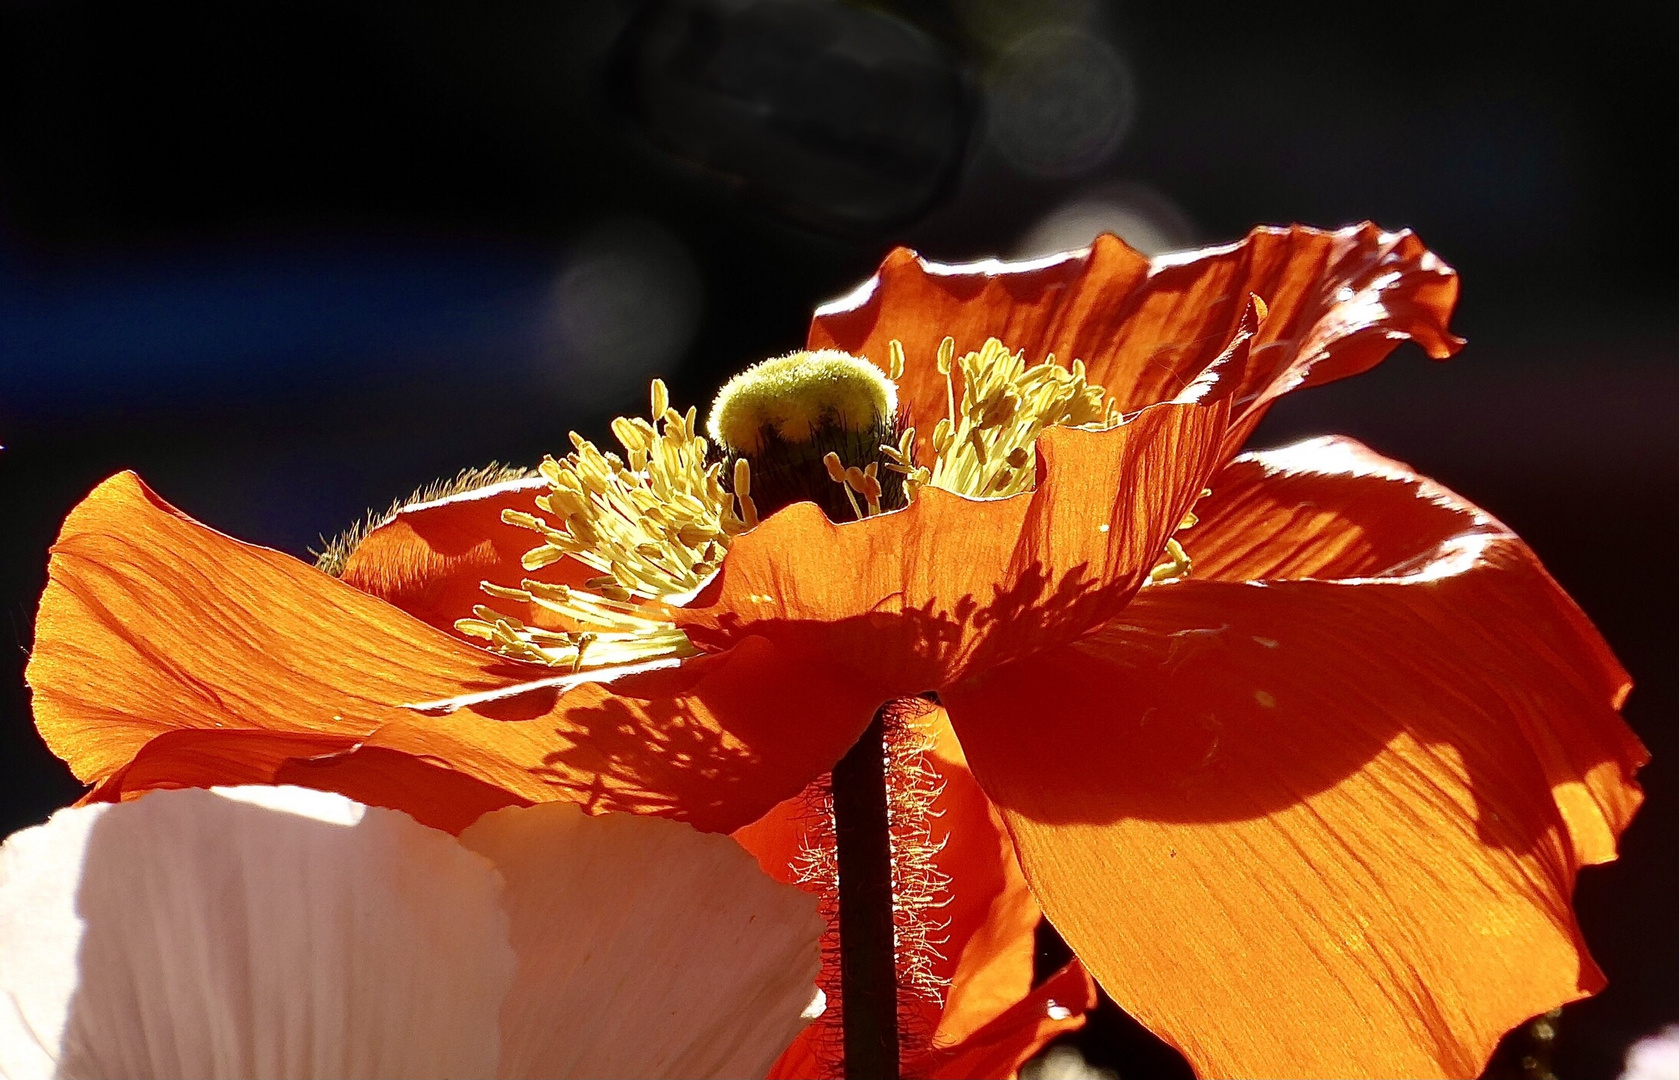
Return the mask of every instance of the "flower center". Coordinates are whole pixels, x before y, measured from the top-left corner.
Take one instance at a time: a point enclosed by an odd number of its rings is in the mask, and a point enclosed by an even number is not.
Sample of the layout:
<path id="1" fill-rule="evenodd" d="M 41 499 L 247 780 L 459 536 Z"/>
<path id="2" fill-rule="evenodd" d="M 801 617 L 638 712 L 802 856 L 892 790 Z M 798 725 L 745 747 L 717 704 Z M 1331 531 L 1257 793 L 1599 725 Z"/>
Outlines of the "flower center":
<path id="1" fill-rule="evenodd" d="M 881 471 L 881 446 L 900 440 L 896 384 L 867 360 L 833 350 L 796 352 L 762 362 L 733 377 L 716 396 L 706 427 L 724 456 L 731 477 L 739 461 L 749 463 L 751 496 L 763 517 L 795 502 L 813 501 L 833 520 L 845 520 L 906 506 L 902 475 Z"/>
<path id="2" fill-rule="evenodd" d="M 1076 360 L 1066 369 L 1051 356 L 1033 365 L 995 339 L 958 358 L 947 336 L 933 360 L 946 385 L 947 416 L 935 424 L 930 466 L 917 461 L 915 428 L 904 428 L 897 410 L 897 385 L 907 363 L 900 343 L 892 340 L 887 374 L 864 359 L 833 350 L 800 351 L 759 363 L 731 379 L 716 397 L 707 425 L 716 449 L 697 434 L 695 410 L 674 411 L 662 381 L 652 383 L 652 419 L 619 418 L 611 425 L 625 455 L 605 452 L 573 432 L 573 452 L 561 459 L 547 458 L 538 467 L 550 490 L 535 500 L 541 515 L 505 510 L 503 520 L 541 534 L 543 542 L 523 555 L 522 566 L 533 572 L 569 556 L 598 572 L 582 589 L 525 578 L 518 589 L 485 583 L 489 597 L 533 605 L 562 628 L 534 627 L 484 604 L 455 628 L 509 657 L 582 671 L 698 652 L 670 617 L 669 607 L 689 600 L 719 567 L 734 538 L 783 506 L 812 500 L 833 520 L 849 520 L 901 509 L 926 485 L 974 498 L 1000 498 L 1030 490 L 1036 485 L 1034 442 L 1048 427 L 1104 428 L 1123 422 L 1119 407 Z M 1178 541 L 1171 539 L 1150 583 L 1188 576 L 1191 561 Z"/>

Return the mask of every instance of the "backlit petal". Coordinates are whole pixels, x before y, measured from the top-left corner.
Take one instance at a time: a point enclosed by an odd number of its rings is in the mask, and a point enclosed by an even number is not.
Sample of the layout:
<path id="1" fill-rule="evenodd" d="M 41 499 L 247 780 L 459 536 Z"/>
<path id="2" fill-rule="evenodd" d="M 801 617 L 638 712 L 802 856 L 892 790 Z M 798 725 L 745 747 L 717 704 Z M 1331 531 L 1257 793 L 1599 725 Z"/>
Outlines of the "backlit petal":
<path id="1" fill-rule="evenodd" d="M 1285 448 L 1242 455 L 1220 470 L 1209 483 L 1211 494 L 1195 505 L 1199 523 L 1178 535 L 1194 557 L 1194 580 L 1239 581 L 1394 577 L 1436 558 L 1438 547 L 1459 538 L 1501 535 L 1509 531 L 1492 517 L 1400 463 L 1379 455 L 1348 437 L 1327 436 L 1303 441 Z"/>
<path id="2" fill-rule="evenodd" d="M 1030 995 L 1036 931 L 1041 914 L 1027 887 L 1001 816 L 975 781 L 943 708 L 932 713 L 936 742 L 928 760 L 944 790 L 935 802 L 931 842 L 939 848 L 932 861 L 937 870 L 950 878 L 950 902 L 937 913 L 944 922 L 942 956 L 935 970 L 950 982 L 943 1011 L 936 1018 L 933 1045 L 945 1048 L 969 1037 Z"/>
<path id="3" fill-rule="evenodd" d="M 1195 581 L 1299 580 L 1382 580 L 1452 573 L 1483 547 L 1493 562 L 1501 552 L 1517 565 L 1525 591 L 1517 600 L 1511 579 L 1498 582 L 1507 601 L 1538 613 L 1567 643 L 1563 656 L 1590 700 L 1611 702 L 1617 710 L 1631 688 L 1629 677 L 1585 616 L 1500 522 L 1446 489 L 1350 439 L 1325 436 L 1279 450 L 1243 455 L 1215 476 L 1213 494 L 1196 506 L 1202 522 L 1182 535 L 1193 547 Z M 1527 734 L 1544 768 L 1583 863 L 1598 863 L 1614 857 L 1615 839 L 1637 809 L 1638 796 L 1623 771 L 1596 768 L 1605 761 L 1643 762 L 1643 750 L 1622 723 L 1543 723 L 1537 714 Z"/>
<path id="4" fill-rule="evenodd" d="M 975 500 L 926 487 L 908 509 L 836 526 L 812 504 L 794 504 L 735 541 L 714 583 L 675 617 L 699 643 L 722 646 L 751 633 L 772 641 L 789 655 L 839 665 L 881 702 L 938 687 L 972 671 L 1076 638 L 1118 613 L 1146 576 L 1216 463 L 1227 410 L 1223 399 L 1204 404 L 1171 402 L 1149 408 L 1119 427 L 1099 432 L 1057 428 L 1038 438 L 1038 485 L 1034 491 L 999 500 Z"/>
<path id="5" fill-rule="evenodd" d="M 182 728 L 164 732 L 143 745 L 133 760 L 88 794 L 83 802 L 120 801 L 155 789 L 242 784 L 287 784 L 341 793 L 360 802 L 400 809 L 429 827 L 457 834 L 488 811 L 531 803 L 526 799 L 425 758 L 361 742 L 353 737 L 249 728 Z"/>
<path id="6" fill-rule="evenodd" d="M 474 606 L 490 602 L 480 586 L 484 580 L 515 589 L 527 576 L 576 586 L 595 573 L 569 558 L 535 573 L 523 569 L 520 556 L 537 544 L 532 532 L 502 522 L 503 509 L 534 512 L 534 496 L 548 492 L 548 483 L 539 477 L 501 483 L 405 507 L 366 536 L 347 559 L 341 578 L 348 584 L 387 601 L 439 629 L 452 632 L 455 620 L 472 616 Z M 532 604 L 498 600 L 498 609 L 532 625 L 547 626 L 552 621 L 545 610 Z"/>
<path id="7" fill-rule="evenodd" d="M 364 808 L 338 796 L 292 788 L 167 792 L 123 805 L 73 808 L 9 839 L 0 855 L 0 979 L 12 1008 L 0 1011 L 0 1071 L 9 1076 L 217 1076 L 347 1077 L 491 1075 L 498 1055 L 498 1012 L 515 973 L 498 878 L 489 864 L 447 836 L 391 811 Z"/>
<path id="8" fill-rule="evenodd" d="M 246 730 L 330 737 L 352 752 L 312 775 L 374 803 L 412 810 L 425 821 L 428 791 L 416 772 L 359 752 L 372 747 L 422 760 L 509 793 L 510 801 L 582 800 L 597 809 L 628 809 L 682 817 L 705 829 L 727 830 L 753 820 L 832 764 L 865 726 L 874 706 L 864 692 L 817 663 L 789 656 L 767 641 L 746 637 L 724 655 L 699 657 L 669 668 L 573 686 L 544 669 L 513 664 L 478 650 L 287 556 L 232 540 L 173 511 L 128 473 L 104 483 L 70 514 L 54 550 L 28 671 L 38 729 L 83 781 L 99 784 L 111 779 L 155 737 L 179 729 Z M 152 787 L 214 781 L 215 755 L 232 744 L 190 739 L 191 756 L 173 777 L 168 753 L 153 754 L 144 771 Z M 798 726 L 764 702 L 806 699 Z M 250 779 L 248 765 L 229 759 L 229 779 Z"/>
<path id="9" fill-rule="evenodd" d="M 1074 960 L 1004 1013 L 962 1041 L 933 1054 L 916 1075 L 955 1080 L 1016 1077 L 1021 1066 L 1055 1038 L 1083 1027 L 1086 1012 L 1096 1005 L 1096 987 L 1078 960 Z"/>
<path id="10" fill-rule="evenodd" d="M 904 248 L 890 253 L 877 275 L 851 295 L 819 310 L 809 333 L 809 348 L 841 348 L 886 366 L 890 339 L 902 341 L 908 361 L 899 396 L 913 423 L 926 434 L 945 413 L 945 385 L 931 361 L 943 336 L 954 337 L 959 355 L 995 336 L 1035 362 L 1052 353 L 1065 363 L 1077 358 L 1087 363 L 1091 381 L 1106 386 L 1127 412 L 1170 399 L 1196 378 L 1232 337 L 1250 292 L 1261 296 L 1271 313 L 1233 394 L 1236 408 L 1225 452 L 1234 454 L 1275 395 L 1368 370 L 1402 341 L 1414 340 L 1434 358 L 1446 358 L 1462 344 L 1445 329 L 1458 292 L 1455 274 L 1408 232 L 1386 233 L 1367 223 L 1329 233 L 1305 227 L 1258 228 L 1237 244 L 1147 259 L 1112 236 L 1101 236 L 1088 251 L 1011 265 L 993 260 L 958 267 L 927 262 Z"/>
<path id="11" fill-rule="evenodd" d="M 1118 620 L 1088 640 L 953 686 L 943 695 L 978 778 L 1008 820 L 1029 882 L 1057 928 L 1125 1010 L 1180 1047 L 1203 1075 L 1476 1075 L 1508 1027 L 1602 986 L 1569 909 L 1578 867 L 1606 859 L 1641 797 L 1632 776 L 1647 755 L 1616 714 L 1626 678 L 1589 624 L 1516 538 L 1474 507 L 1353 445 L 1324 442 L 1245 459 L 1213 484 L 1225 496 L 1185 538 L 1216 573 L 1348 574 L 1340 579 L 1191 580 L 1145 590 Z M 1253 545 L 1256 530 L 1298 550 L 1274 552 Z"/>
<path id="12" fill-rule="evenodd" d="M 463 845 L 489 858 L 506 878 L 505 900 L 518 967 L 502 1016 L 502 1077 L 760 1077 L 806 1023 L 801 1016 L 813 997 L 822 924 L 813 897 L 771 880 L 734 841 L 672 822 L 620 814 L 589 818 L 576 806 L 553 804 L 491 813 L 461 835 Z"/>

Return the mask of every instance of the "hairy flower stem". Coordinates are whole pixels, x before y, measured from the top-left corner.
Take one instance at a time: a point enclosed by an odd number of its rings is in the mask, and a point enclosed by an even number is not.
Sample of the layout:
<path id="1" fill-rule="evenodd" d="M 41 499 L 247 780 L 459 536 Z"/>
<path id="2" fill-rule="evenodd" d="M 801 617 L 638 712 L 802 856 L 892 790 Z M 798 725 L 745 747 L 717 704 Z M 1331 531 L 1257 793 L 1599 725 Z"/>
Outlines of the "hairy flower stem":
<path id="1" fill-rule="evenodd" d="M 838 903 L 845 1070 L 846 1080 L 899 1080 L 899 1049 L 892 872 L 884 745 L 889 712 L 896 704 L 889 703 L 876 712 L 868 728 L 832 771 L 832 799 L 838 866 Z"/>

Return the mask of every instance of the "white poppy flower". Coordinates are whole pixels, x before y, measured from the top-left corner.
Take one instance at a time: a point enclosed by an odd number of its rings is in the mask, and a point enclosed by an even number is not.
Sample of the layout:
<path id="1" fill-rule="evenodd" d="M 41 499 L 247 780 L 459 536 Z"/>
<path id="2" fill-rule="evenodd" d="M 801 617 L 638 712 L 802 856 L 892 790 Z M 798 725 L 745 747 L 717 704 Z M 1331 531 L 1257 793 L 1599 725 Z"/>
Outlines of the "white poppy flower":
<path id="1" fill-rule="evenodd" d="M 156 792 L 133 802 L 71 808 L 7 840 L 0 854 L 0 1073 L 7 1077 L 761 1076 L 808 1019 L 822 927 L 812 897 L 769 879 L 734 841 L 666 820 L 619 815 L 589 817 L 573 804 L 552 804 L 490 813 L 456 838 L 394 812 L 305 788 L 250 787 Z"/>

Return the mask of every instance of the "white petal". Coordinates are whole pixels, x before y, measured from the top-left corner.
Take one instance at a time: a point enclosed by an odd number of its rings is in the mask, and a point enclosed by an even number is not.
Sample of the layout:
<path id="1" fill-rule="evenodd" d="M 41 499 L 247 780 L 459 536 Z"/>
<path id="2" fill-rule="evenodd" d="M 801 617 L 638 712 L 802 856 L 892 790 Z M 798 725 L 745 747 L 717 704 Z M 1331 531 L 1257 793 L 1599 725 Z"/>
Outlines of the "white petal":
<path id="1" fill-rule="evenodd" d="M 493 860 L 506 878 L 505 903 L 520 967 L 503 1013 L 502 1077 L 762 1077 L 807 1021 L 802 1015 L 813 999 L 822 925 L 812 896 L 769 879 L 733 840 L 662 819 L 622 815 L 589 817 L 573 804 L 553 804 L 491 813 L 463 833 L 461 843 Z"/>
<path id="2" fill-rule="evenodd" d="M 406 816 L 319 792 L 269 788 L 154 792 L 132 803 L 71 809 L 9 839 L 0 855 L 0 986 L 14 1007 L 0 1011 L 0 1070 L 12 1076 L 239 1076 L 307 1077 L 488 1075 L 496 1061 L 498 1014 L 515 970 L 496 871 L 446 834 L 422 827 Z"/>
<path id="3" fill-rule="evenodd" d="M 1625 1057 L 1625 1068 L 1619 1080 L 1679 1080 L 1679 1023 L 1666 1026 L 1660 1033 L 1639 1040 L 1630 1047 Z"/>

